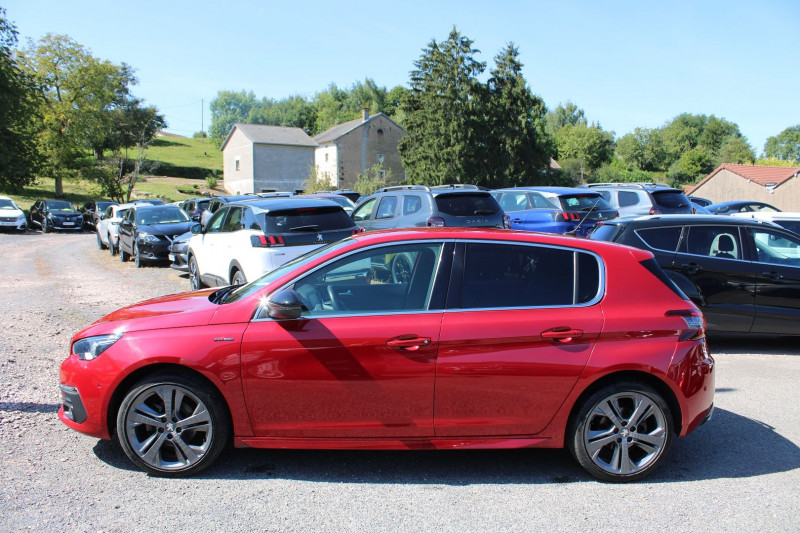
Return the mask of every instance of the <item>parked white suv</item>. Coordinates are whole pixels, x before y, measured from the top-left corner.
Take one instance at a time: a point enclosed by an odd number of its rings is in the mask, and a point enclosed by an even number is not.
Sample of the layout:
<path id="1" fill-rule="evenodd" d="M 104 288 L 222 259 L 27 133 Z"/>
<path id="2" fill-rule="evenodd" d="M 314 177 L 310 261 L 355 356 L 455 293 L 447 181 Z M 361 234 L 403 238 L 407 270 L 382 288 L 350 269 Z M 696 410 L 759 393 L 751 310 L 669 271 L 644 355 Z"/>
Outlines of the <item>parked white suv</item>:
<path id="1" fill-rule="evenodd" d="M 0 196 L 0 229 L 12 229 L 21 232 L 25 232 L 27 228 L 27 220 L 24 213 L 20 207 L 16 205 L 12 199 L 6 196 Z"/>
<path id="2" fill-rule="evenodd" d="M 327 200 L 291 198 L 260 199 L 230 203 L 220 207 L 209 220 L 204 229 L 197 225 L 192 229 L 193 235 L 189 241 L 188 260 L 191 286 L 194 290 L 207 286 L 239 285 L 256 279 L 296 257 L 322 245 L 337 241 L 361 231 L 339 205 Z"/>

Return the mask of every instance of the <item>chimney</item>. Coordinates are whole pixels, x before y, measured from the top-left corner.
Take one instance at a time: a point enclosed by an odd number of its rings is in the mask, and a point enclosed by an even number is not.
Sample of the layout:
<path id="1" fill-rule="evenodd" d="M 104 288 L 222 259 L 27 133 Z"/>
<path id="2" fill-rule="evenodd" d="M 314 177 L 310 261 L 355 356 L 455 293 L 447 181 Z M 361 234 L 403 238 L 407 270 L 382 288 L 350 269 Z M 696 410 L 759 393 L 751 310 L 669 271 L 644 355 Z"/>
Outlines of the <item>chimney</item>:
<path id="1" fill-rule="evenodd" d="M 366 122 L 369 118 L 369 110 L 366 108 L 362 108 L 362 122 Z"/>

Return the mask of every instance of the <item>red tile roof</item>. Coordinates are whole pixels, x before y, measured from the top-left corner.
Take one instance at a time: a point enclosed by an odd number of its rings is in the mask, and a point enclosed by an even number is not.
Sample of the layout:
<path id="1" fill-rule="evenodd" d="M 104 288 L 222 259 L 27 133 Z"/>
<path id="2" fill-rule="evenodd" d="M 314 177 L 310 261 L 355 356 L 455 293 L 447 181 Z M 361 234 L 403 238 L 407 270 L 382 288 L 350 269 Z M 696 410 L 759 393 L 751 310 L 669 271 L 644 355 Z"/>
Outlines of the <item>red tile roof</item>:
<path id="1" fill-rule="evenodd" d="M 762 186 L 771 185 L 778 186 L 789 179 L 797 176 L 800 172 L 800 168 L 788 167 L 778 167 L 732 164 L 725 163 L 718 167 L 692 189 L 694 191 L 705 183 L 722 170 L 727 170 L 743 178 Z"/>

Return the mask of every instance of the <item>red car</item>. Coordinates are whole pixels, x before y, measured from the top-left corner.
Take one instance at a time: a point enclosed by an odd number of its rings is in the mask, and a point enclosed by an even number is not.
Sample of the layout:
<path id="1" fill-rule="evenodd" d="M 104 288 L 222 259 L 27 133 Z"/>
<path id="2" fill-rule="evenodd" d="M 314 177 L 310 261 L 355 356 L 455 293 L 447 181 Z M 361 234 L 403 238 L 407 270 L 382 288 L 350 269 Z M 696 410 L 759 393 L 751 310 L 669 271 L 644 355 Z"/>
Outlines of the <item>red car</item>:
<path id="1" fill-rule="evenodd" d="M 249 284 L 162 297 L 118 310 L 73 336 L 71 355 L 62 363 L 60 376 L 63 405 L 58 417 L 71 428 L 102 439 L 116 435 L 130 461 L 153 475 L 180 476 L 195 473 L 213 462 L 230 441 L 237 447 L 331 449 L 567 448 L 590 474 L 608 481 L 630 481 L 646 476 L 662 461 L 674 437 L 687 435 L 710 416 L 713 407 L 714 362 L 707 350 L 704 319 L 698 310 L 664 275 L 649 252 L 614 244 L 562 236 L 490 229 L 422 228 L 360 234 L 306 254 Z"/>

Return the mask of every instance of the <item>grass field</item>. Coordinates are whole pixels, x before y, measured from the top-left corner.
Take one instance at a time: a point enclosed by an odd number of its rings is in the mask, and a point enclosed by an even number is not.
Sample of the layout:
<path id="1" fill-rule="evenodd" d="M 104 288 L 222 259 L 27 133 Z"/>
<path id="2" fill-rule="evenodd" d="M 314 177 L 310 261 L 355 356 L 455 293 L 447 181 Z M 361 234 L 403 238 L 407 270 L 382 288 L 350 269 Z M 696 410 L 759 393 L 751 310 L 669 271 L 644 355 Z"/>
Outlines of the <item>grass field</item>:
<path id="1" fill-rule="evenodd" d="M 152 161 L 159 161 L 177 167 L 195 167 L 217 171 L 221 171 L 223 166 L 222 154 L 211 140 L 179 137 L 159 137 L 153 141 L 145 154 L 145 158 Z M 169 177 L 146 176 L 139 179 L 135 187 L 133 198 L 159 197 L 168 202 L 181 200 L 200 195 L 207 190 L 205 181 L 201 179 L 193 179 Z M 14 194 L 0 191 L 0 194 L 11 197 L 22 209 L 27 210 L 38 199 L 55 199 L 54 179 L 48 178 L 38 178 L 35 184 L 25 187 L 21 193 Z M 84 180 L 65 180 L 63 184 L 65 195 L 65 199 L 78 206 L 88 201 L 102 199 L 97 184 Z M 191 195 L 179 192 L 177 187 L 193 189 L 198 192 Z M 218 186 L 213 192 L 217 194 L 224 194 L 219 178 Z"/>

